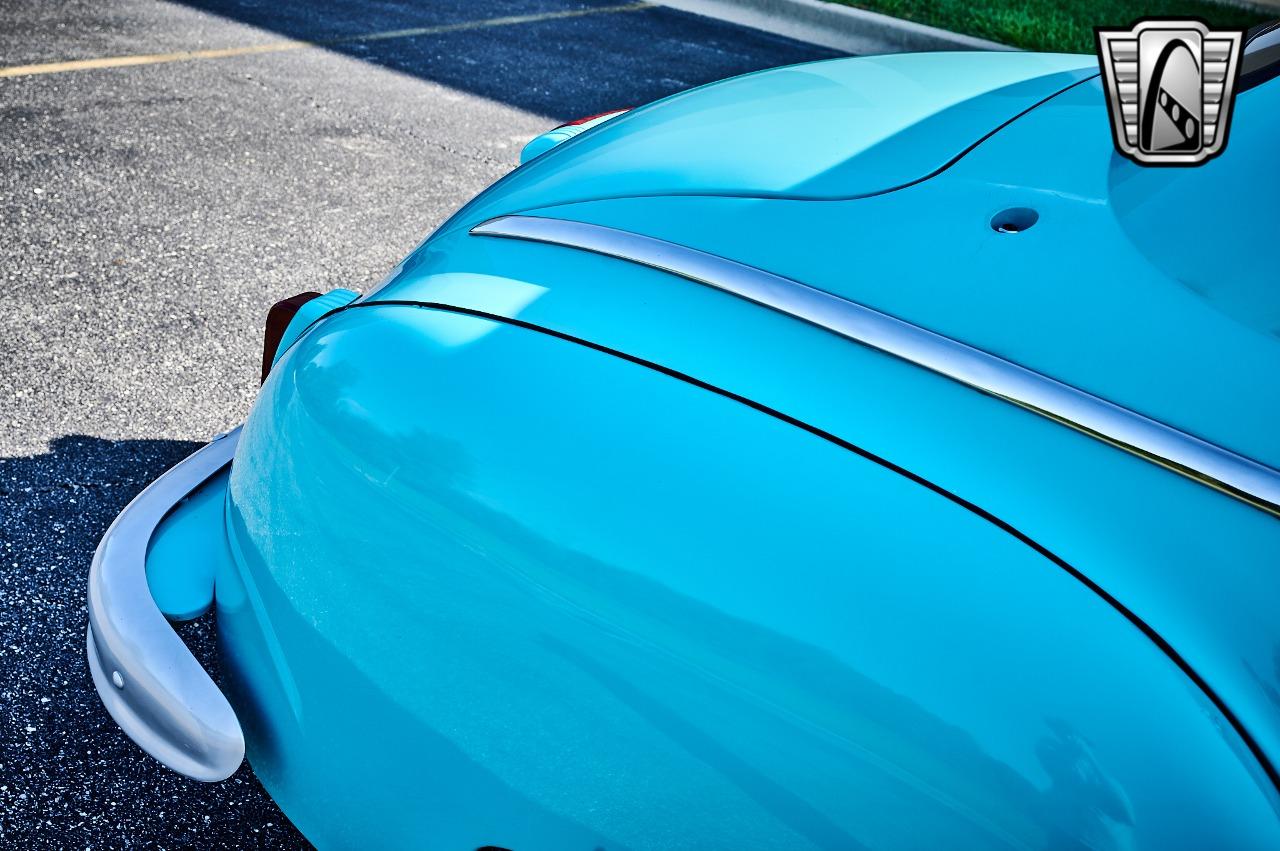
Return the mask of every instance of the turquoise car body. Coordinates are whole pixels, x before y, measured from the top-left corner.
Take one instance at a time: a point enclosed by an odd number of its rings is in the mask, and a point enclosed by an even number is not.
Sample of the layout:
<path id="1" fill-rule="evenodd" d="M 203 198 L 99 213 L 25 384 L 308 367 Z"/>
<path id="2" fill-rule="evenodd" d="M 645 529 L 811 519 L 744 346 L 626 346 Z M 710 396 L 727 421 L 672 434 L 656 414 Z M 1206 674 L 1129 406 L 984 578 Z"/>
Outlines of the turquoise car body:
<path id="1" fill-rule="evenodd" d="M 1280 627 L 1280 519 L 1273 513 L 1045 417 L 786 315 L 651 267 L 559 246 L 476 235 L 473 227 L 511 213 L 601 225 L 699 249 L 808 284 L 1005 358 L 1274 468 L 1280 464 L 1280 294 L 1269 240 L 1280 220 L 1274 161 L 1280 130 L 1280 84 L 1241 92 L 1228 152 L 1199 169 L 1144 169 L 1115 154 L 1093 57 L 1022 54 L 933 54 L 841 60 L 772 70 L 700 88 L 610 119 L 540 153 L 458 212 L 368 295 L 332 297 L 333 311 L 294 320 L 227 470 L 211 479 L 159 527 L 146 565 L 154 598 L 175 619 L 215 606 L 228 690 L 258 778 L 307 837 L 321 847 L 573 849 L 1090 848 L 1280 847 Z M 1035 210 L 1037 222 L 1019 234 L 997 233 L 992 221 L 1006 209 Z"/>

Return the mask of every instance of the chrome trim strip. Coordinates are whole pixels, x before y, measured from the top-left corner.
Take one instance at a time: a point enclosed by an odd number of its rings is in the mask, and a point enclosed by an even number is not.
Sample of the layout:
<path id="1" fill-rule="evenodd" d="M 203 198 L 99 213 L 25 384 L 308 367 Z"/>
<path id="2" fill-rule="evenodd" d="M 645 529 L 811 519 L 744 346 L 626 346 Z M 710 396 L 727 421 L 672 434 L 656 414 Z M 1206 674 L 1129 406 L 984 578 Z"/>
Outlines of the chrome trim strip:
<path id="1" fill-rule="evenodd" d="M 533 216 L 511 215 L 492 219 L 472 228 L 471 234 L 545 243 L 584 250 L 658 269 L 760 304 L 927 369 L 1071 427 L 1280 516 L 1280 471 L 996 356 L 838 296 L 732 260 L 667 241 L 599 225 Z"/>
<path id="2" fill-rule="evenodd" d="M 234 710 L 155 604 L 148 587 L 145 569 L 146 552 L 154 531 L 173 506 L 231 462 L 241 431 L 238 427 L 207 444 L 154 481 L 127 506 L 106 531 L 95 553 L 89 573 L 87 655 L 93 680 L 105 707 L 124 732 L 146 752 L 178 773 L 206 782 L 225 779 L 237 770 L 245 754 L 244 736 Z"/>

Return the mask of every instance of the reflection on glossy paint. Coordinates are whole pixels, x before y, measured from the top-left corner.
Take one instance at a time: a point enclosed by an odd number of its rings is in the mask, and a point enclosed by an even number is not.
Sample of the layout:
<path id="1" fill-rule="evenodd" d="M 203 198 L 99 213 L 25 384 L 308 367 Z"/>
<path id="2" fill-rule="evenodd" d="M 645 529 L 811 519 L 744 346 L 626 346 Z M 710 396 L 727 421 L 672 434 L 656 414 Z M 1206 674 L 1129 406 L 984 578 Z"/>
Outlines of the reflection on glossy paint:
<path id="1" fill-rule="evenodd" d="M 1053 826 L 1048 835 L 1047 849 L 1061 849 L 1086 847 L 1101 849 L 1123 849 L 1132 847 L 1133 814 L 1124 789 L 1108 776 L 1097 760 L 1088 742 L 1067 722 L 1057 719 L 1046 719 L 1047 733 L 1037 746 L 1037 752 L 1052 782 L 1043 793 L 1043 801 L 1048 819 Z"/>
<path id="2" fill-rule="evenodd" d="M 1272 85 L 1249 90 L 1237 97 L 1234 125 L 1243 130 L 1233 136 L 1229 153 L 1192 169 L 1142 168 L 1115 156 L 1108 174 L 1108 187 L 1116 218 L 1128 239 L 1150 264 L 1203 299 L 1206 304 L 1244 326 L 1271 337 L 1272 346 L 1280 335 L 1280 286 L 1271 285 L 1276 278 L 1276 258 L 1273 243 L 1280 214 L 1280 193 L 1270 171 L 1275 159 L 1275 142 L 1280 132 L 1280 87 Z"/>
<path id="3" fill-rule="evenodd" d="M 431 329 L 460 318 L 409 306 L 348 310 L 308 336 L 273 378 L 246 428 L 232 478 L 231 530 L 264 609 L 219 604 L 236 678 L 249 698 L 251 758 L 270 791 L 321 844 L 349 844 L 373 830 L 396 846 L 551 848 L 629 848 L 1062 847 L 1074 841 L 1115 848 L 1196 844 L 1230 830 L 1246 844 L 1275 840 L 1275 795 L 1204 699 L 1145 637 L 1068 575 L 1008 535 L 933 493 L 818 438 L 713 394 L 579 346 L 498 323 L 464 347 L 442 345 Z M 271 629 L 286 654 L 305 710 L 290 713 L 258 634 Z"/>
<path id="4" fill-rule="evenodd" d="M 423 280 L 423 300 L 449 304 L 465 304 L 487 313 L 514 318 L 519 316 L 521 311 L 545 293 L 544 287 L 508 278 L 472 273 L 442 273 L 429 276 Z M 428 332 L 445 345 L 462 345 L 475 340 L 494 328 L 493 323 L 456 321 L 454 316 L 431 327 Z"/>
<path id="5" fill-rule="evenodd" d="M 856 61 L 806 64 L 747 75 L 675 95 L 654 109 L 638 108 L 601 126 L 586 137 L 531 161 L 500 183 L 503 191 L 482 193 L 465 211 L 471 222 L 536 206 L 602 198 L 696 194 L 708 196 L 842 198 L 880 192 L 928 176 L 999 125 L 1057 91 L 1098 72 L 1096 61 L 1087 56 L 973 53 L 869 56 Z"/>
<path id="6" fill-rule="evenodd" d="M 372 836 L 381 848 L 472 848 L 495 843 L 508 847 L 626 851 L 625 847 L 521 794 L 449 739 L 448 731 L 431 729 L 407 711 L 403 695 L 390 695 L 352 665 L 348 652 L 325 641 L 275 590 L 267 591 L 274 627 L 300 652 L 296 669 L 301 680 L 314 688 L 305 723 L 290 713 L 282 695 L 272 687 L 272 673 L 261 652 L 260 623 L 243 607 L 219 603 L 219 637 L 224 648 L 236 648 L 223 663 L 231 694 L 252 745 L 251 759 L 255 773 L 318 847 L 369 848 Z M 238 577 L 228 576 L 227 585 L 236 585 Z"/>

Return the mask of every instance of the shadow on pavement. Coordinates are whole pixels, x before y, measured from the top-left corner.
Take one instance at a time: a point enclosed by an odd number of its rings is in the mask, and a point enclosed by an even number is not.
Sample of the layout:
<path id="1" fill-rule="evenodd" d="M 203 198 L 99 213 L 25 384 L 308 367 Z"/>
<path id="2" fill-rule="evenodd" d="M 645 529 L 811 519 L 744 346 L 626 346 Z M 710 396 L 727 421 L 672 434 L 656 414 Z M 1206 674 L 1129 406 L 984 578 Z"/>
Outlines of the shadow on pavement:
<path id="1" fill-rule="evenodd" d="M 754 70 L 843 55 L 824 48 L 663 7 L 635 11 L 599 13 L 412 37 L 328 45 L 326 49 L 562 121 L 616 108 L 640 105 L 687 88 Z M 511 16 L 528 16 L 625 4 L 626 0 L 487 0 L 481 3 L 450 0 L 353 4 L 339 0 L 263 2 L 259 0 L 176 0 L 187 6 L 298 40 L 319 40 L 411 28 L 455 25 Z"/>
<path id="2" fill-rule="evenodd" d="M 243 847 L 247 844 L 281 847 L 306 847 L 302 838 L 263 791 L 246 764 L 227 782 L 207 785 L 178 776 L 144 754 L 120 732 L 98 700 L 85 663 L 85 584 L 92 554 L 102 533 L 126 503 L 154 478 L 198 447 L 199 443 L 167 440 L 108 440 L 74 434 L 54 440 L 44 455 L 0 459 L 0 802 L 0 847 Z M 212 615 L 179 627 L 179 633 L 217 678 Z"/>

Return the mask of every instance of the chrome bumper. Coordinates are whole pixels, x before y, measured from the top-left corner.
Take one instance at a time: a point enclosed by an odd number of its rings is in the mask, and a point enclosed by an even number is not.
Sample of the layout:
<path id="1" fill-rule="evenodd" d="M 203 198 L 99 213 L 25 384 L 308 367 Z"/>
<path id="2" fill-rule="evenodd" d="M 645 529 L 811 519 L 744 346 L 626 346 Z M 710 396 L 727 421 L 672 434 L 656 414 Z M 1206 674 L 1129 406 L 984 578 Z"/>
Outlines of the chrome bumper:
<path id="1" fill-rule="evenodd" d="M 237 770 L 245 755 L 244 737 L 233 708 L 172 628 L 152 598 L 146 578 L 147 547 L 158 525 L 177 503 L 231 462 L 241 432 L 238 427 L 201 448 L 154 481 L 129 504 L 106 531 L 94 555 L 89 575 L 87 655 L 92 678 L 104 705 L 123 731 L 146 752 L 182 775 L 207 782 L 225 779 Z"/>

